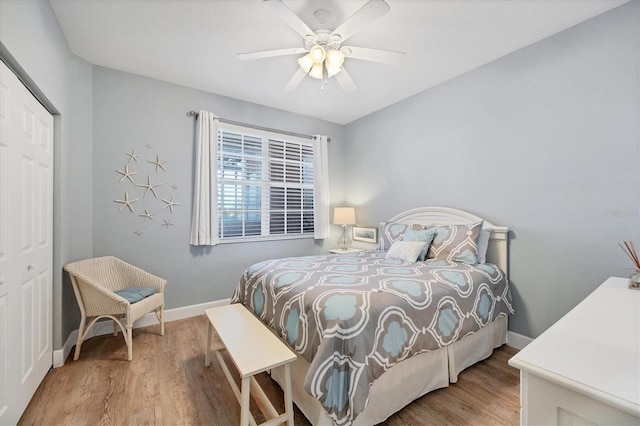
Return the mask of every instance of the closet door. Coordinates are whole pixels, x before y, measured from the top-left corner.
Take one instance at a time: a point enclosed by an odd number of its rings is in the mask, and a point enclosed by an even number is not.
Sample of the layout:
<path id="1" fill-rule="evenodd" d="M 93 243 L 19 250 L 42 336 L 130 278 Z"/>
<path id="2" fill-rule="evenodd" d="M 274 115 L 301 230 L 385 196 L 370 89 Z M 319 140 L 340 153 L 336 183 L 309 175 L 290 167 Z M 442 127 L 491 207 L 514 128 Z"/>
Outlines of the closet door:
<path id="1" fill-rule="evenodd" d="M 53 118 L 8 68 L 0 61 L 0 424 L 12 424 L 16 423 L 52 364 L 52 223 L 53 181 Z"/>

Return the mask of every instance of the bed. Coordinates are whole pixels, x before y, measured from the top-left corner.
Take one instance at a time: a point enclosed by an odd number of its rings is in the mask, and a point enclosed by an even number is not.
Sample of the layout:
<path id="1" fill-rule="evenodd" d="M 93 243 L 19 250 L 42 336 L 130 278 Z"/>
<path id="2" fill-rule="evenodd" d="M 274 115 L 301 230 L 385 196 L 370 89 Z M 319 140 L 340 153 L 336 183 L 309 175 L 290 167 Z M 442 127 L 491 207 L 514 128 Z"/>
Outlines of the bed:
<path id="1" fill-rule="evenodd" d="M 494 224 L 468 212 L 444 207 L 422 207 L 398 214 L 380 225 L 380 250 L 270 260 L 250 266 L 244 273 L 232 298 L 232 303 L 242 303 L 267 325 L 300 355 L 291 368 L 293 401 L 313 424 L 362 425 L 377 424 L 424 394 L 456 382 L 458 374 L 467 367 L 491 355 L 493 349 L 506 343 L 507 317 L 513 312 L 508 285 L 508 229 Z M 426 261 L 406 261 L 403 256 L 387 258 L 400 247 L 422 247 Z M 434 239 L 430 244 L 395 243 L 430 233 Z M 272 377 L 281 385 L 284 378 L 273 370 Z M 486 247 L 486 256 L 476 252 L 478 245 Z"/>

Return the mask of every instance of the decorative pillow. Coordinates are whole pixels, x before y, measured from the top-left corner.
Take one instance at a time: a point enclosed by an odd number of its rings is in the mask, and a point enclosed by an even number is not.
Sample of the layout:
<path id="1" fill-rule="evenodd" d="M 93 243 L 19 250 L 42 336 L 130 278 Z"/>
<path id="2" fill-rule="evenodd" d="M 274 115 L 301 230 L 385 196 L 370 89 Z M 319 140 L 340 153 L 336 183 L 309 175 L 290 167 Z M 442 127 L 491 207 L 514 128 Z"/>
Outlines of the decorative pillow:
<path id="1" fill-rule="evenodd" d="M 482 228 L 477 240 L 477 247 L 478 251 L 477 258 L 477 263 L 486 263 L 486 254 L 488 247 L 489 240 L 491 235 L 491 230 Z"/>
<path id="2" fill-rule="evenodd" d="M 401 240 L 405 232 L 409 229 L 424 229 L 423 225 L 411 225 L 402 223 L 388 222 L 381 222 L 379 231 L 380 239 L 380 250 L 389 250 L 393 242 Z"/>
<path id="3" fill-rule="evenodd" d="M 389 250 L 386 255 L 386 259 L 391 259 L 402 260 L 408 262 L 415 263 L 422 250 L 427 247 L 427 243 L 418 241 L 395 241 L 391 246 Z"/>
<path id="4" fill-rule="evenodd" d="M 436 227 L 437 231 L 436 235 L 428 251 L 428 258 L 471 264 L 476 264 L 478 251 L 477 245 L 477 241 L 482 225 L 482 221 L 476 223 L 456 225 L 441 225 Z"/>
<path id="5" fill-rule="evenodd" d="M 426 229 L 421 230 L 407 229 L 403 236 L 402 241 L 416 241 L 425 242 L 426 245 L 421 252 L 418 257 L 419 262 L 425 260 L 428 249 L 436 234 L 436 228 Z"/>

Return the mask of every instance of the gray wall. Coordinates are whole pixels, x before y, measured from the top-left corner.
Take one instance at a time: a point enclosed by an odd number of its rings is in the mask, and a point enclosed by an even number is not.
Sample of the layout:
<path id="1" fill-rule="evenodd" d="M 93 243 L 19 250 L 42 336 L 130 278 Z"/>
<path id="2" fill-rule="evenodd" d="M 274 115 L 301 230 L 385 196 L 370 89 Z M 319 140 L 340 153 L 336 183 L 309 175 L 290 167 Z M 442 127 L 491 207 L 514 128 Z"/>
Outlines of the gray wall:
<path id="1" fill-rule="evenodd" d="M 189 241 L 194 167 L 195 119 L 186 116 L 187 111 L 205 109 L 225 118 L 243 122 L 308 134 L 326 134 L 333 140 L 329 143 L 331 200 L 334 205 L 343 201 L 342 174 L 343 126 L 159 81 L 95 66 L 93 82 L 94 117 L 93 138 L 93 191 L 94 255 L 115 255 L 167 279 L 166 301 L 167 309 L 229 298 L 243 271 L 251 264 L 268 258 L 315 254 L 323 250 L 323 243 L 309 238 L 283 241 L 225 244 L 207 248 L 191 247 Z M 132 149 L 142 156 L 137 163 L 128 163 L 130 169 L 140 173 L 133 178 L 138 183 L 146 183 L 149 175 L 154 183 L 163 183 L 157 189 L 159 200 L 150 193 L 143 199 L 144 188 L 136 187 L 128 181 L 119 182 L 122 176 L 115 171 L 122 170 Z M 123 198 L 126 190 L 131 198 L 140 198 L 133 205 L 135 214 L 113 201 Z M 147 162 L 157 155 L 166 162 L 164 171 Z M 172 194 L 177 203 L 173 215 L 160 199 L 169 200 Z M 154 220 L 145 221 L 139 215 L 146 209 L 155 213 Z M 336 235 L 324 242 L 329 247 L 334 247 L 338 229 L 333 227 Z M 164 218 L 175 224 L 168 228 L 161 226 Z M 142 236 L 135 235 L 136 230 L 143 231 Z"/>
<path id="2" fill-rule="evenodd" d="M 41 99 L 50 110 L 56 113 L 54 136 L 54 250 L 53 301 L 53 348 L 60 348 L 71 331 L 78 327 L 78 311 L 71 287 L 62 270 L 64 264 L 80 258 L 91 257 L 93 245 L 92 236 L 92 171 L 91 167 L 92 149 L 91 137 L 92 119 L 92 65 L 70 53 L 48 1 L 10 1 L 2 0 L 0 4 L 0 56 L 18 71 L 19 76 L 30 82 L 29 88 L 43 95 Z"/>
<path id="3" fill-rule="evenodd" d="M 403 210 L 426 205 L 443 205 L 465 209 L 511 229 L 510 272 L 516 314 L 511 319 L 510 330 L 535 338 L 610 276 L 626 276 L 631 265 L 617 243 L 639 237 L 640 136 L 639 131 L 640 2 L 635 1 L 350 124 L 346 126 L 345 158 L 350 165 L 345 174 L 347 202 L 355 206 L 360 220 L 374 224 Z"/>

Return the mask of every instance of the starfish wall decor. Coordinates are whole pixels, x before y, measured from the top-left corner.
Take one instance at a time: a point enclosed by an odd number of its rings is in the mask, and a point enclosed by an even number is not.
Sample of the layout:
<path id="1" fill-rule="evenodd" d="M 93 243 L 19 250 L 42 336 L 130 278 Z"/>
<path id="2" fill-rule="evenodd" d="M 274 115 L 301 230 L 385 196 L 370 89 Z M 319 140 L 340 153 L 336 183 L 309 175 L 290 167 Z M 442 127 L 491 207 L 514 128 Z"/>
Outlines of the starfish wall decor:
<path id="1" fill-rule="evenodd" d="M 148 163 L 154 164 L 156 173 L 158 172 L 158 168 L 160 168 L 164 171 L 166 171 L 166 169 L 164 167 L 164 163 L 168 162 L 165 160 L 160 160 L 159 155 L 156 155 L 156 157 L 155 161 L 148 161 Z"/>
<path id="2" fill-rule="evenodd" d="M 135 185 L 137 186 L 146 188 L 143 198 L 147 198 L 146 197 L 149 192 L 152 192 L 156 199 L 158 196 L 154 188 L 158 186 L 162 185 L 162 183 L 152 184 L 150 175 L 148 175 L 148 181 L 146 185 L 138 184 Z"/>
<path id="3" fill-rule="evenodd" d="M 161 200 L 167 204 L 161 209 L 169 208 L 171 213 L 173 213 L 173 207 L 181 204 L 174 201 L 174 195 L 171 195 L 171 196 L 170 200 L 167 200 L 163 199 Z"/>
<path id="4" fill-rule="evenodd" d="M 154 214 L 155 213 L 151 213 L 148 209 L 145 209 L 144 213 L 139 215 L 139 216 L 144 217 L 144 221 L 147 222 L 147 220 L 154 220 L 153 216 Z"/>
<path id="5" fill-rule="evenodd" d="M 131 200 L 130 201 L 129 196 L 127 192 L 125 192 L 125 195 L 124 200 L 114 200 L 114 202 L 122 203 L 123 205 L 118 210 L 122 210 L 125 206 L 129 208 L 133 214 L 134 210 L 131 204 L 139 200 L 138 199 L 138 198 Z"/>
<path id="6" fill-rule="evenodd" d="M 165 172 L 167 171 L 166 166 L 167 160 L 162 160 L 159 154 L 153 152 L 146 155 L 137 153 L 135 147 L 124 154 L 129 158 L 123 168 L 115 171 L 121 175 L 119 180 L 120 184 L 130 186 L 133 188 L 137 187 L 142 189 L 134 189 L 133 191 L 140 191 L 139 193 L 142 198 L 135 198 L 129 195 L 130 189 L 126 191 L 123 199 L 115 199 L 114 202 L 121 204 L 118 211 L 128 208 L 131 213 L 135 213 L 133 203 L 137 202 L 141 202 L 144 209 L 144 213 L 135 215 L 142 219 L 135 219 L 143 223 L 150 222 L 149 227 L 155 219 L 153 211 L 163 210 L 168 208 L 172 215 L 174 212 L 174 207 L 181 205 L 175 201 L 175 192 L 179 187 L 175 184 L 166 187 L 164 191 L 160 188 L 163 184 L 159 182 L 153 182 L 150 173 L 147 173 L 147 179 L 146 183 L 136 183 L 133 177 L 141 172 L 132 169 L 131 171 L 130 166 L 139 167 L 143 167 L 143 164 L 151 164 L 157 174 L 160 169 Z M 168 229 L 175 224 L 171 220 L 163 218 L 159 225 Z M 144 233 L 143 228 L 135 227 L 130 231 L 138 237 L 142 237 Z M 144 145 L 148 150 L 152 150 L 154 147 L 150 142 Z M 151 192 L 154 197 L 146 197 Z M 159 206 L 157 203 L 163 203 Z"/>
<path id="7" fill-rule="evenodd" d="M 136 153 L 135 148 L 134 150 L 133 148 L 131 153 L 125 153 L 130 157 L 129 159 L 129 163 L 131 163 L 132 161 L 136 161 L 134 162 L 138 163 L 138 157 L 142 156 L 141 155 Z"/>
<path id="8" fill-rule="evenodd" d="M 120 183 L 121 182 L 126 179 L 128 179 L 131 183 L 135 184 L 134 180 L 132 179 L 133 175 L 138 174 L 138 172 L 130 171 L 128 167 L 125 163 L 124 170 L 118 170 L 116 171 L 124 176 L 120 179 Z"/>

